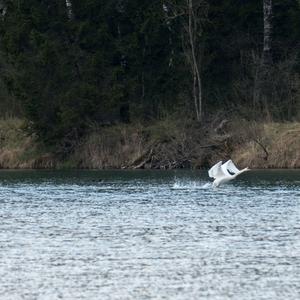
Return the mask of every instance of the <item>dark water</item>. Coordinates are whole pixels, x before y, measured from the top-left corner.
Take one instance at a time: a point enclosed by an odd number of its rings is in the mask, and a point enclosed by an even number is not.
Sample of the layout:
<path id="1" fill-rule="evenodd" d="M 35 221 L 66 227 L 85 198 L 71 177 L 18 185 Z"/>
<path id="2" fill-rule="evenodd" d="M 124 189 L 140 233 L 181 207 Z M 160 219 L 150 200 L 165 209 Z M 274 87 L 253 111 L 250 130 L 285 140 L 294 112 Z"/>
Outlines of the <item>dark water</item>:
<path id="1" fill-rule="evenodd" d="M 0 299 L 179 299 L 300 299 L 300 171 L 253 171 L 243 175 L 235 181 L 216 190 L 211 188 L 206 172 L 178 171 L 170 172 L 148 171 L 71 171 L 59 172 L 27 171 L 1 171 L 0 179 Z"/>

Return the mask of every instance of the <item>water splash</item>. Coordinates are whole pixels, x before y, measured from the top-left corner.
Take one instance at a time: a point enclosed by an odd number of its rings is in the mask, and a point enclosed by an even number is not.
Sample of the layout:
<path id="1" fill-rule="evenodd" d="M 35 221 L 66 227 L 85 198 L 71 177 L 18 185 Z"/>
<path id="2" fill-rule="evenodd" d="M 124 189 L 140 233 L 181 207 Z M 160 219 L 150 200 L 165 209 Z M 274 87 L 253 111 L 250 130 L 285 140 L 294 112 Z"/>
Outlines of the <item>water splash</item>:
<path id="1" fill-rule="evenodd" d="M 187 181 L 177 180 L 173 183 L 172 188 L 173 189 L 183 190 L 190 189 L 188 190 L 203 189 L 208 189 L 212 187 L 212 184 L 208 182 L 204 183 L 202 182 L 204 181 L 197 182 L 199 181 Z"/>

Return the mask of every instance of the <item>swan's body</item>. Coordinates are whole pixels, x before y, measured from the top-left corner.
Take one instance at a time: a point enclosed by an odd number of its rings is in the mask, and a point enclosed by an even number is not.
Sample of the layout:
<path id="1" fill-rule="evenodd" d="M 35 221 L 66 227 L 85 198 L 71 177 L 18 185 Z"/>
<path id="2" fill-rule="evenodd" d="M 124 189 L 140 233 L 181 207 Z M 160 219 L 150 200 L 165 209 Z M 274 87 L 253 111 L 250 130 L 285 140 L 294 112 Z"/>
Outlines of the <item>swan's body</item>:
<path id="1" fill-rule="evenodd" d="M 233 160 L 229 160 L 223 164 L 222 165 L 222 161 L 221 161 L 216 164 L 208 171 L 209 177 L 214 178 L 213 187 L 218 187 L 219 185 L 227 182 L 234 179 L 239 175 L 244 172 L 249 170 L 249 168 L 245 168 L 241 170 L 237 169 L 237 168 L 232 161 Z"/>

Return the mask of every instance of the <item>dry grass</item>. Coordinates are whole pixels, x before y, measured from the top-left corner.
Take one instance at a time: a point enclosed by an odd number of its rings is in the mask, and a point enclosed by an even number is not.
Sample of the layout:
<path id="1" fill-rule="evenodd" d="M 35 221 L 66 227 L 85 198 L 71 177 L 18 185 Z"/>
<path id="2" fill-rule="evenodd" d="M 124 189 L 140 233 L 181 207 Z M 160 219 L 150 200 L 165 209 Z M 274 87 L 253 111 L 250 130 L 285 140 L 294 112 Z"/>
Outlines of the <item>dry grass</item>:
<path id="1" fill-rule="evenodd" d="M 256 135 L 255 139 L 248 132 L 248 137 L 242 139 L 243 143 L 234 149 L 232 156 L 238 164 L 245 166 L 247 165 L 253 168 L 300 168 L 300 123 L 276 123 L 254 124 Z M 265 148 L 268 154 L 267 156 L 263 148 Z M 249 126 L 251 129 L 251 124 Z"/>
<path id="2" fill-rule="evenodd" d="M 225 132 L 218 134 L 211 128 L 203 128 L 192 122 L 181 122 L 170 119 L 150 124 L 146 126 L 140 124 L 124 125 L 116 125 L 112 127 L 96 128 L 79 144 L 75 152 L 63 162 L 43 148 L 31 137 L 22 130 L 24 121 L 17 119 L 0 120 L 0 168 L 27 168 L 31 169 L 46 168 L 78 168 L 99 169 L 137 167 L 150 168 L 194 168 L 207 167 L 219 160 L 224 160 L 231 158 L 241 167 L 248 166 L 252 168 L 300 168 L 300 123 L 267 123 L 263 124 L 238 120 L 231 122 Z"/>
<path id="3" fill-rule="evenodd" d="M 25 133 L 23 129 L 23 125 L 24 121 L 16 118 L 9 118 L 5 119 L 0 119 L 0 168 L 7 169 L 27 169 L 48 168 L 52 168 L 57 165 L 57 161 L 53 155 L 42 152 L 39 144 L 35 141 L 33 137 L 29 136 Z"/>
<path id="4" fill-rule="evenodd" d="M 141 155 L 145 142 L 141 127 L 139 125 L 135 126 L 117 126 L 99 129 L 94 130 L 89 136 L 88 135 L 77 149 L 70 159 L 76 167 L 82 168 L 95 169 L 121 168 L 137 157 Z"/>
<path id="5" fill-rule="evenodd" d="M 195 135 L 193 135 L 194 129 L 187 124 L 170 119 L 149 124 L 146 126 L 141 124 L 131 125 L 119 125 L 108 128 L 96 128 L 83 142 L 71 159 L 77 167 L 84 168 L 98 168 L 102 169 L 113 168 L 134 168 L 138 167 L 149 168 L 165 168 L 200 166 L 202 162 L 199 159 L 201 152 L 197 147 L 200 142 L 198 138 L 202 136 L 200 131 Z"/>
<path id="6" fill-rule="evenodd" d="M 137 125 L 118 126 L 95 130 L 81 145 L 72 158 L 73 166 L 84 168 L 121 168 L 139 166 L 146 168 L 166 168 L 181 167 L 198 168 L 210 166 L 217 161 L 231 158 L 241 167 L 248 166 L 252 168 L 300 168 L 300 123 L 267 123 L 263 124 L 238 120 L 231 123 L 227 131 L 222 134 L 217 134 L 212 130 L 206 130 L 206 132 L 188 123 L 184 123 L 172 120 L 165 120 L 147 126 Z"/>
<path id="7" fill-rule="evenodd" d="M 27 137 L 23 133 L 21 129 L 22 125 L 22 121 L 18 119 L 9 119 L 4 119 L 0 120 L 0 168 L 19 168 L 23 163 L 20 159 L 26 147 L 26 145 L 29 141 Z"/>

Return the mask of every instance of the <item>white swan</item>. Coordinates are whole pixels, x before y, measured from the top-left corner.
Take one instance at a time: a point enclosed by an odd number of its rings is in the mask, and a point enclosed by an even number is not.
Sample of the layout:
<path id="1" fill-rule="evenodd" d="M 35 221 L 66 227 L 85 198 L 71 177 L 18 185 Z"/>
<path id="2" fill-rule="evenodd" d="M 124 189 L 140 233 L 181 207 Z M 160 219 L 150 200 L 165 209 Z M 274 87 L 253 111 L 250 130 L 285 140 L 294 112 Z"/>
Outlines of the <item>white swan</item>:
<path id="1" fill-rule="evenodd" d="M 225 183 L 235 178 L 242 173 L 249 170 L 249 168 L 248 167 L 241 170 L 237 169 L 237 168 L 232 161 L 233 160 L 229 160 L 223 164 L 222 165 L 222 161 L 219 162 L 209 169 L 208 173 L 210 177 L 215 179 L 213 182 L 213 187 L 217 187 L 221 184 Z"/>

